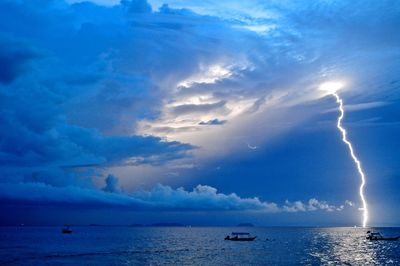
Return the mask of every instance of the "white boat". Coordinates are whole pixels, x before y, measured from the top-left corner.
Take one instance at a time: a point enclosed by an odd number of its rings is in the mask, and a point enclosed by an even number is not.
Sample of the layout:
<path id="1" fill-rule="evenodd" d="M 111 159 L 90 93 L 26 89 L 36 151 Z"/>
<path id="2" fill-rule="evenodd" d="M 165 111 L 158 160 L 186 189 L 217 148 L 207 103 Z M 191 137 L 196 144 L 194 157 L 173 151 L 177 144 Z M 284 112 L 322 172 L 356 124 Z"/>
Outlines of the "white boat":
<path id="1" fill-rule="evenodd" d="M 231 235 L 226 236 L 225 239 L 225 240 L 236 241 L 252 241 L 256 239 L 256 236 L 251 236 L 250 233 L 244 232 L 232 232 Z"/>
<path id="2" fill-rule="evenodd" d="M 399 240 L 400 238 L 400 236 L 396 237 L 386 237 L 382 236 L 379 232 L 375 232 L 367 231 L 367 235 L 366 239 L 371 240 Z"/>

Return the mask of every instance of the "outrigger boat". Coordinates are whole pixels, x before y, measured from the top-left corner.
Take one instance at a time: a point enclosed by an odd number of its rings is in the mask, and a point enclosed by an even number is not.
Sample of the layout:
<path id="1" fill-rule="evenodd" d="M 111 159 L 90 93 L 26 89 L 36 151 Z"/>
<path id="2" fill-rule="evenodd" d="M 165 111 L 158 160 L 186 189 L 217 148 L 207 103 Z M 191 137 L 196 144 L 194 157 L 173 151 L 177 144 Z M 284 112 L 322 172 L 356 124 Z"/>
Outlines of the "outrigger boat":
<path id="1" fill-rule="evenodd" d="M 229 235 L 224 238 L 225 240 L 236 241 L 252 241 L 256 239 L 256 236 L 251 236 L 250 233 L 240 232 L 232 232 L 231 235 Z"/>
<path id="2" fill-rule="evenodd" d="M 394 240 L 392 241 L 399 240 L 400 238 L 400 236 L 396 237 L 386 237 L 382 236 L 379 232 L 375 232 L 367 231 L 367 235 L 366 239 L 371 240 Z"/>

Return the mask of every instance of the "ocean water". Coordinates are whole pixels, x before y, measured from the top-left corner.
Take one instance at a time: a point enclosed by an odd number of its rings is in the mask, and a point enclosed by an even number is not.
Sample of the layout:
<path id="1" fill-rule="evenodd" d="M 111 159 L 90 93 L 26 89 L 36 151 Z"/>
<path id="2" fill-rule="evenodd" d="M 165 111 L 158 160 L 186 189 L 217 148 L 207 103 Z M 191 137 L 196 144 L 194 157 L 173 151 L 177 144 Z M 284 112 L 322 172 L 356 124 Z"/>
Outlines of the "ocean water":
<path id="1" fill-rule="evenodd" d="M 68 236 L 60 233 L 61 227 L 0 227 L 0 265 L 400 265 L 400 241 L 369 241 L 364 238 L 367 229 L 357 228 L 294 228 L 262 227 L 240 228 L 218 227 L 96 227 L 73 227 L 74 232 Z M 239 242 L 225 241 L 224 237 L 231 232 L 240 230 L 250 232 L 258 238 L 252 242 Z M 375 228 L 386 236 L 395 236 L 400 235 L 400 228 Z"/>

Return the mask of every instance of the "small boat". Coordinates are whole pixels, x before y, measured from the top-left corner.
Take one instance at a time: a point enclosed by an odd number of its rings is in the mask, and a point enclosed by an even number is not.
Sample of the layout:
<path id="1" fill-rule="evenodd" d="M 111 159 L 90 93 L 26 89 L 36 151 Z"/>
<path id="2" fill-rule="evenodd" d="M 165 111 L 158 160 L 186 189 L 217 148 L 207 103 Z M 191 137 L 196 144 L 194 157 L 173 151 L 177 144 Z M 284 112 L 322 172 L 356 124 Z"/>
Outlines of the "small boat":
<path id="1" fill-rule="evenodd" d="M 366 239 L 369 240 L 394 240 L 392 241 L 399 240 L 400 238 L 400 236 L 396 237 L 386 237 L 382 236 L 379 232 L 375 232 L 367 231 L 367 235 Z"/>
<path id="2" fill-rule="evenodd" d="M 72 232 L 72 230 L 69 225 L 65 225 L 61 232 L 63 233 L 61 234 L 71 234 Z"/>
<path id="3" fill-rule="evenodd" d="M 232 232 L 231 235 L 229 235 L 224 238 L 225 240 L 236 241 L 252 241 L 256 239 L 256 236 L 251 236 L 250 233 L 240 232 Z"/>

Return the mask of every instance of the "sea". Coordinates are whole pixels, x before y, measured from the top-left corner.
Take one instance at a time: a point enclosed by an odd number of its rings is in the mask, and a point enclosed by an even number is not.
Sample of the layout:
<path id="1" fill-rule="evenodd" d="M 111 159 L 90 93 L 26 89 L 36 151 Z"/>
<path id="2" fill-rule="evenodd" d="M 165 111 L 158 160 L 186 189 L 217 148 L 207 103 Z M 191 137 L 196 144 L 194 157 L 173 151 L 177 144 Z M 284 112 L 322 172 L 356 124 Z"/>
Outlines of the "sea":
<path id="1" fill-rule="evenodd" d="M 370 241 L 365 239 L 366 230 L 380 231 L 385 236 L 400 236 L 400 228 L 375 228 L 371 229 L 357 228 L 256 227 L 239 228 L 235 227 L 130 227 L 90 226 L 73 226 L 73 234 L 61 234 L 61 227 L 35 227 L 22 226 L 18 227 L 0 227 L 0 265 L 374 265 L 400 265 L 400 241 Z M 233 231 L 249 232 L 257 237 L 255 241 L 249 242 L 236 242 L 223 239 Z"/>

